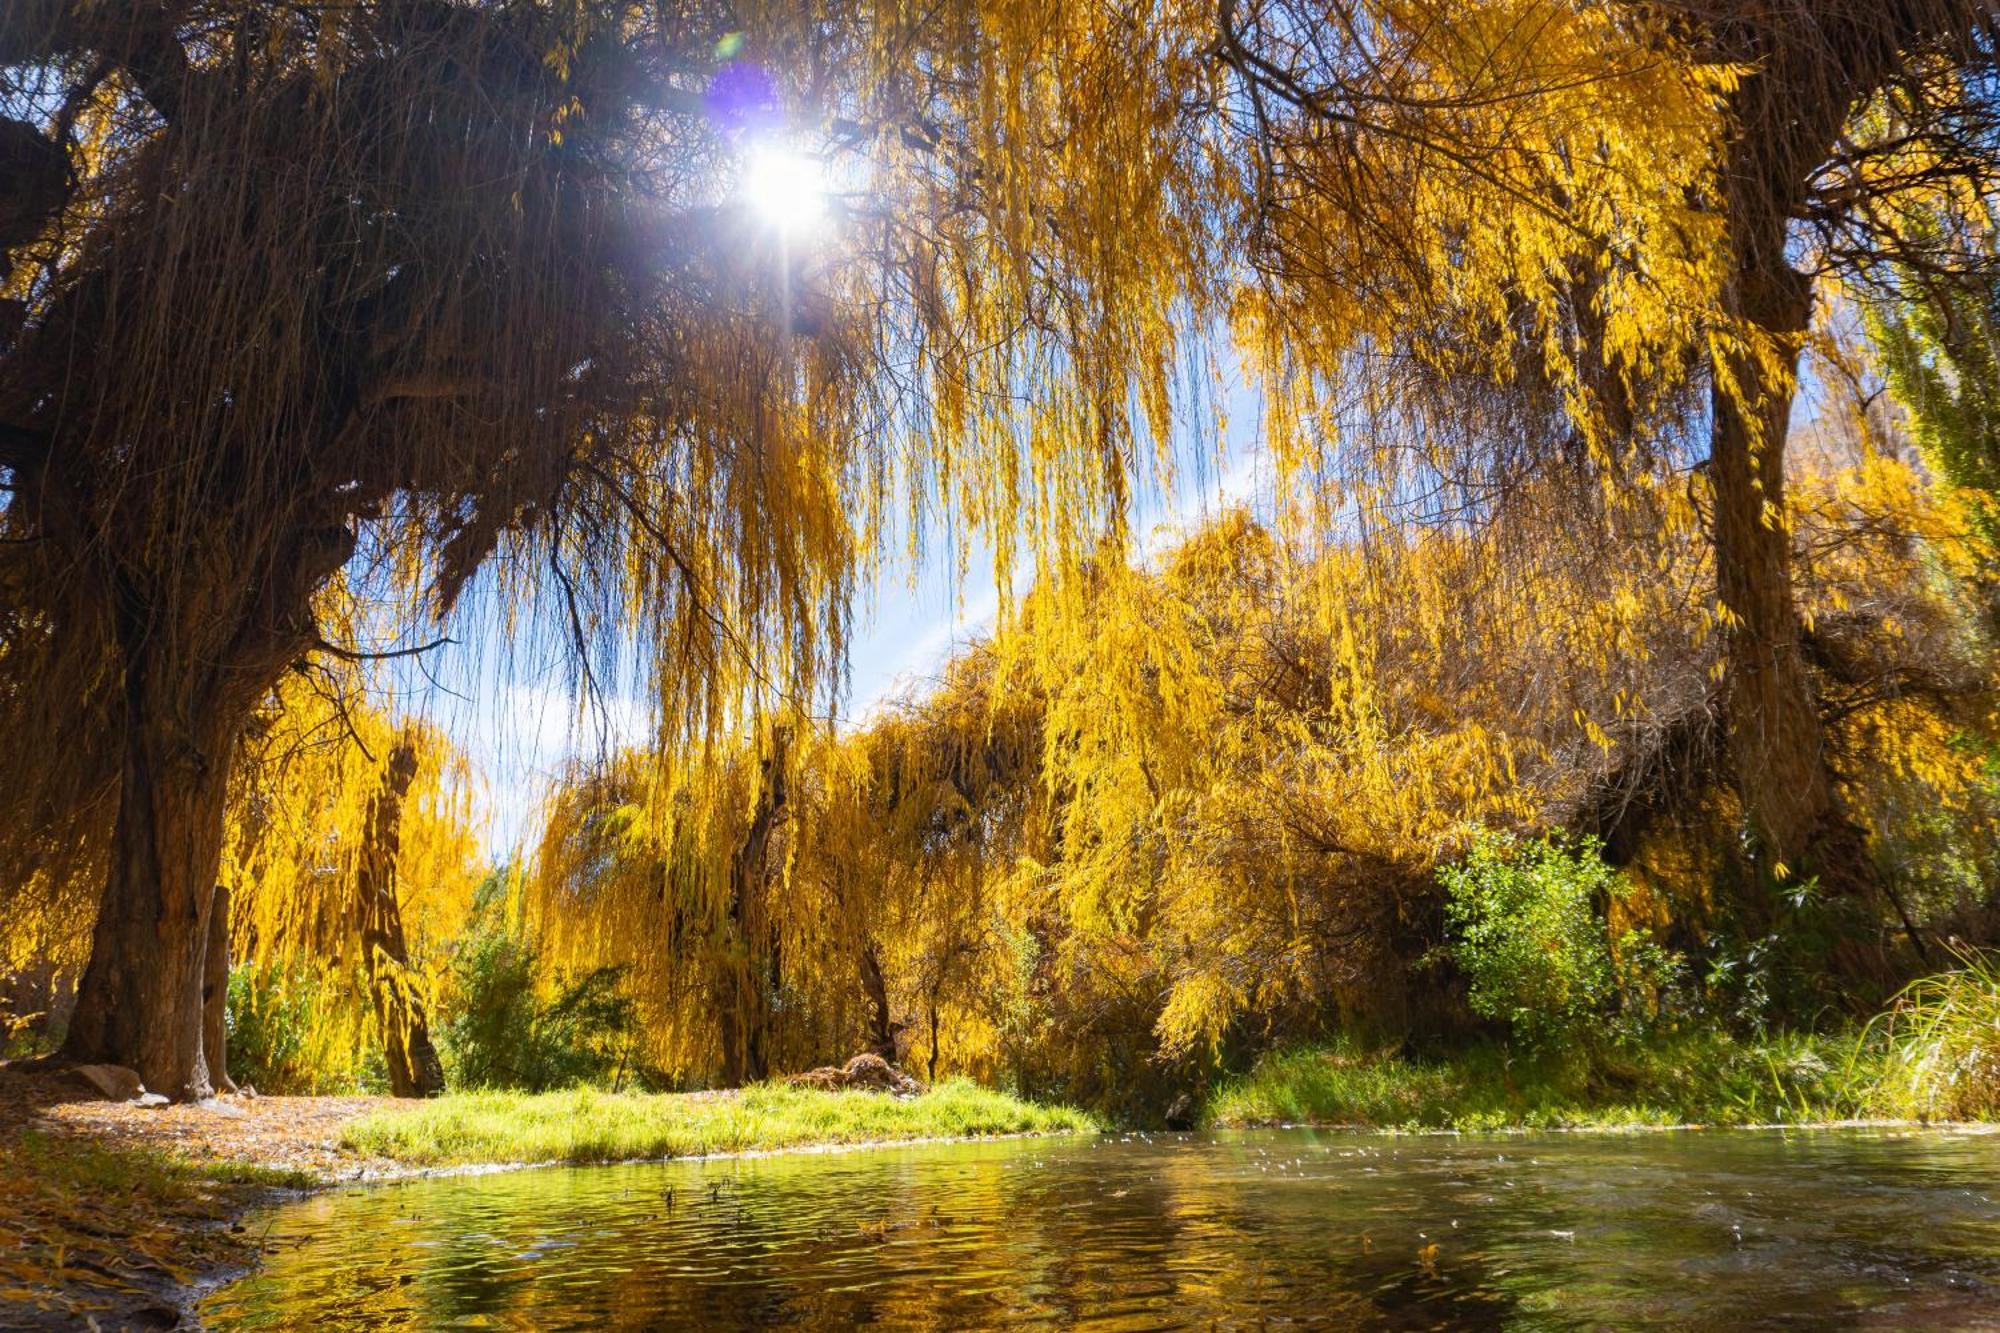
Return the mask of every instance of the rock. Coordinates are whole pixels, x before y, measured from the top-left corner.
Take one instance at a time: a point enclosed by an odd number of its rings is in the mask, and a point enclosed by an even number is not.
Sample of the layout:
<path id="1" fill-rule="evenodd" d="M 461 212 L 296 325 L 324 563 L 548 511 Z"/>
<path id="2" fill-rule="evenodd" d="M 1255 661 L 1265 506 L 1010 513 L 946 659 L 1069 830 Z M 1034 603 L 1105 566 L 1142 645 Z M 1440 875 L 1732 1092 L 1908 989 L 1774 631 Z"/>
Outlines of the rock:
<path id="1" fill-rule="evenodd" d="M 233 1105 L 218 1098 L 211 1097 L 197 1103 L 198 1108 L 229 1118 L 247 1118 L 249 1113 L 243 1108 Z"/>
<path id="2" fill-rule="evenodd" d="M 170 1104 L 170 1099 L 161 1093 L 143 1092 L 133 1100 L 132 1104 L 142 1107 L 151 1108 L 163 1107 Z"/>
<path id="3" fill-rule="evenodd" d="M 104 1099 L 119 1102 L 131 1101 L 145 1093 L 143 1082 L 135 1071 L 121 1066 L 98 1064 L 73 1066 L 71 1074 L 97 1091 Z"/>

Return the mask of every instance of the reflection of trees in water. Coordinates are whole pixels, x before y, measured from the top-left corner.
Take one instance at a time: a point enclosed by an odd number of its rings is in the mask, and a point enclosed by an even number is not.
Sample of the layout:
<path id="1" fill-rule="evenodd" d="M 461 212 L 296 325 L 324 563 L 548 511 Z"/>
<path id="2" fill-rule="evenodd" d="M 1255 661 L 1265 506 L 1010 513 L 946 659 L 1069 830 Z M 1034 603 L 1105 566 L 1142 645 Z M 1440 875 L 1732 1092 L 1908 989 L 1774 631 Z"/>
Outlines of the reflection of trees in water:
<path id="1" fill-rule="evenodd" d="M 2000 1210 L 1980 1198 L 2000 1143 L 1935 1136 L 1913 1144 L 1835 1135 L 1710 1135 L 1465 1141 L 1262 1133 L 1218 1141 L 1025 1141 L 598 1171 L 540 1171 L 357 1192 L 313 1200 L 279 1220 L 268 1273 L 210 1306 L 211 1323 L 301 1327 L 365 1317 L 372 1326 L 426 1328 L 481 1318 L 512 1328 L 593 1322 L 638 1327 L 989 1327 L 1038 1322 L 1052 1326 L 1256 1325 L 1262 1316 L 1318 1328 L 1486 1328 L 1526 1321 L 1698 1324 L 1723 1312 L 1841 1322 L 1885 1298 L 1893 1273 L 1901 1309 L 1963 1313 L 2000 1283 Z"/>
<path id="2" fill-rule="evenodd" d="M 1263 1312 L 1324 1327 L 1394 1327 L 1446 1318 L 1459 1325 L 1497 1324 L 1513 1307 L 1486 1274 L 1457 1256 L 1443 1278 L 1423 1274 L 1406 1245 L 1384 1242 L 1370 1253 L 1337 1212 L 1347 1189 L 1311 1190 L 1245 1178 L 1225 1149 L 1165 1139 L 1151 1145 L 1007 1143 L 886 1156 L 780 1158 L 618 1173 L 543 1171 L 479 1180 L 456 1179 L 315 1200 L 290 1228 L 315 1240 L 274 1255 L 264 1275 L 236 1292 L 235 1313 L 268 1321 L 363 1314 L 378 1326 L 427 1327 L 472 1319 L 514 1325 L 555 1318 L 726 1328 L 770 1325 L 944 1327 L 1022 1322 L 1244 1320 Z"/>

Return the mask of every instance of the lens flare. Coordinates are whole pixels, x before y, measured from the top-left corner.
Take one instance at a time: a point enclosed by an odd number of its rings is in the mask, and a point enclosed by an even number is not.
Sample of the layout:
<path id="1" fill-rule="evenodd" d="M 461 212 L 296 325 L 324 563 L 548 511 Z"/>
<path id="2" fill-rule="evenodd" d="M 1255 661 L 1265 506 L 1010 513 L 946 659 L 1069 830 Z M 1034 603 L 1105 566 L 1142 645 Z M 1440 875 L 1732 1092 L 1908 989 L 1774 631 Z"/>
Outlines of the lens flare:
<path id="1" fill-rule="evenodd" d="M 788 149 L 767 145 L 754 148 L 746 158 L 740 181 L 741 198 L 754 214 L 790 238 L 812 233 L 824 220 L 829 210 L 824 166 L 817 159 Z"/>

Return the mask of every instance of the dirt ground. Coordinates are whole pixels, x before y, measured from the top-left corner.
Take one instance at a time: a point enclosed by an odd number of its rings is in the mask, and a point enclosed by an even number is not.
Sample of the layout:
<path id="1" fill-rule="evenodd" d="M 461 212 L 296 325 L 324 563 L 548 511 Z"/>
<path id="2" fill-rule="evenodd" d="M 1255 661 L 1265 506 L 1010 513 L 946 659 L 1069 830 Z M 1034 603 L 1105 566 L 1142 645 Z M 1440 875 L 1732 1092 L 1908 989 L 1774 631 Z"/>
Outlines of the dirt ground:
<path id="1" fill-rule="evenodd" d="M 108 1146 L 163 1150 L 197 1162 L 222 1162 L 306 1171 L 336 1179 L 390 1168 L 393 1164 L 343 1156 L 336 1147 L 341 1125 L 394 1102 L 385 1096 L 277 1097 L 230 1095 L 206 1103 L 149 1108 L 105 1101 L 61 1075 L 24 1074 L 0 1067 L 0 1140 L 13 1140 L 25 1128 L 63 1137 L 85 1137 Z"/>

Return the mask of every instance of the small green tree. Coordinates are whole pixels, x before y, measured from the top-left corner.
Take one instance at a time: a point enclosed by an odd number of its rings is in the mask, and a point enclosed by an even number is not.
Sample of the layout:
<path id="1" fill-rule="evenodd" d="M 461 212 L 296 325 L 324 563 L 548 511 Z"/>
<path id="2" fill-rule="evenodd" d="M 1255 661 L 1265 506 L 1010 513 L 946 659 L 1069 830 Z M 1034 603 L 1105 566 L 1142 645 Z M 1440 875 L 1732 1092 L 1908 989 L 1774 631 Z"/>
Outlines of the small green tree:
<path id="1" fill-rule="evenodd" d="M 1446 896 L 1447 954 L 1469 980 L 1469 1004 L 1479 1016 L 1506 1022 L 1515 1036 L 1531 1046 L 1548 1045 L 1608 1011 L 1619 990 L 1619 975 L 1596 904 L 1617 896 L 1619 873 L 1602 861 L 1595 839 L 1525 841 L 1503 833 L 1484 833 L 1461 860 L 1438 871 Z"/>
<path id="2" fill-rule="evenodd" d="M 602 966 L 577 975 L 555 976 L 552 993 L 545 994 L 539 983 L 540 957 L 532 941 L 519 932 L 505 908 L 503 875 L 495 875 L 479 892 L 471 925 L 458 947 L 453 969 L 457 1001 L 443 1027 L 444 1055 L 451 1084 L 460 1088 L 513 1088 L 532 1092 L 611 1080 L 628 1066 L 637 1022 L 635 1006 L 625 987 L 626 967 Z"/>

